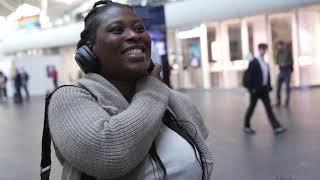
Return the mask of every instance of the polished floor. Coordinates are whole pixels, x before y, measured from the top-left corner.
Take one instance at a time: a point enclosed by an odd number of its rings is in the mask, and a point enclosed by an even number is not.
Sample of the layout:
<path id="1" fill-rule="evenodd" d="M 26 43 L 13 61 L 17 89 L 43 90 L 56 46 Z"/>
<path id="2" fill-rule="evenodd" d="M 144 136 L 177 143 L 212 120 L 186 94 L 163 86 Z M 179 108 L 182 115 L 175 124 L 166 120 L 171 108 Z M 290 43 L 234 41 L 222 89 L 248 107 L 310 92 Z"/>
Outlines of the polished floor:
<path id="1" fill-rule="evenodd" d="M 252 123 L 258 134 L 251 136 L 242 133 L 243 118 L 248 102 L 248 98 L 246 92 L 240 89 L 226 91 L 214 90 L 198 90 L 184 91 L 187 95 L 191 97 L 198 106 L 210 131 L 208 142 L 214 154 L 215 164 L 212 179 L 217 180 L 320 180 L 320 89 L 304 90 L 295 90 L 292 94 L 292 100 L 290 108 L 286 109 L 282 107 L 274 110 L 277 116 L 283 125 L 288 128 L 288 132 L 278 136 L 274 136 L 269 124 L 261 102 L 258 105 L 252 119 Z M 39 179 L 39 167 L 41 143 L 43 112 L 44 109 L 42 97 L 35 97 L 22 105 L 14 105 L 10 102 L 0 104 L 0 180 L 35 180 Z M 53 180 L 60 180 L 61 167 L 54 157 L 52 177 Z"/>

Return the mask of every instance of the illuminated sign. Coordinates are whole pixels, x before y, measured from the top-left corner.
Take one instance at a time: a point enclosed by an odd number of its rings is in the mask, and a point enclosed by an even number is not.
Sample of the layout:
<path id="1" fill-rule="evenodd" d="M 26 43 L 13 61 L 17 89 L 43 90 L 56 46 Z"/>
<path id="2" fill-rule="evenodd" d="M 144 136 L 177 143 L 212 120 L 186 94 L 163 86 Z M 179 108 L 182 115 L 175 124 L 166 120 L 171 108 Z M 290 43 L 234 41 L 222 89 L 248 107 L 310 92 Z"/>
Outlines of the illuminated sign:
<path id="1" fill-rule="evenodd" d="M 34 16 L 30 16 L 22 17 L 17 20 L 18 26 L 19 28 L 24 29 L 29 29 L 27 30 L 39 28 L 41 27 L 40 20 L 40 16 L 38 15 L 32 15 Z"/>

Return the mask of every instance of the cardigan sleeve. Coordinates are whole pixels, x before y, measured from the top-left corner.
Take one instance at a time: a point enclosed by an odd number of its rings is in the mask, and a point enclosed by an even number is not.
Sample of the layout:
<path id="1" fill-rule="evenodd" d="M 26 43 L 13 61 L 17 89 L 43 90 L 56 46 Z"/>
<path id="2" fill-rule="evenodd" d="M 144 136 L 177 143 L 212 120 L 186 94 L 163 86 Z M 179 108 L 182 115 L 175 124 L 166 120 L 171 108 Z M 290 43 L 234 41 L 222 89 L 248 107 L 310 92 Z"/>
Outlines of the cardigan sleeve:
<path id="1" fill-rule="evenodd" d="M 166 85 L 154 78 L 148 77 L 139 82 L 137 87 L 137 91 L 127 109 L 115 115 L 108 114 L 95 100 L 86 90 L 75 87 L 65 87 L 58 90 L 52 97 L 49 107 L 49 122 L 51 135 L 55 145 L 65 160 L 80 171 L 98 178 L 111 179 L 123 176 L 131 171 L 141 163 L 145 158 L 161 126 L 161 120 L 168 103 L 169 90 Z"/>

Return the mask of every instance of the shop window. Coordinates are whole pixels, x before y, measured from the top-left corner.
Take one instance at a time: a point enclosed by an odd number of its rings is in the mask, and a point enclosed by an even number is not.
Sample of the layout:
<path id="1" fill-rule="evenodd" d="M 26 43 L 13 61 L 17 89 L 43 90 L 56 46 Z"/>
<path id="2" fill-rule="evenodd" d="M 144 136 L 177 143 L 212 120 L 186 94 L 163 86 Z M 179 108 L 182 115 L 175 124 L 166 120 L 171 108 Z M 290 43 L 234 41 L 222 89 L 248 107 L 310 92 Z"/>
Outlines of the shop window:
<path id="1" fill-rule="evenodd" d="M 290 17 L 288 14 L 287 16 L 279 17 L 271 19 L 271 23 L 272 41 L 273 55 L 274 63 L 276 63 L 276 56 L 278 52 L 277 44 L 281 41 L 284 42 L 286 47 L 291 51 L 292 38 L 291 33 L 292 35 L 292 31 Z"/>
<path id="2" fill-rule="evenodd" d="M 241 28 L 240 24 L 231 24 L 233 25 L 229 25 L 228 29 L 229 41 L 230 55 L 231 61 L 240 60 L 242 59 L 242 51 L 241 34 Z"/>
<path id="3" fill-rule="evenodd" d="M 216 41 L 216 31 L 215 27 L 211 27 L 209 26 L 207 30 L 208 44 L 208 51 L 209 63 L 216 62 L 218 61 L 217 55 L 215 55 L 216 53 L 214 52 L 218 50 L 218 43 Z"/>
<path id="4" fill-rule="evenodd" d="M 183 64 L 184 67 L 182 68 L 186 69 L 189 67 L 197 68 L 201 66 L 201 55 L 200 42 L 200 38 L 191 38 L 187 39 L 183 39 L 181 42 L 182 42 L 183 58 L 184 59 Z"/>

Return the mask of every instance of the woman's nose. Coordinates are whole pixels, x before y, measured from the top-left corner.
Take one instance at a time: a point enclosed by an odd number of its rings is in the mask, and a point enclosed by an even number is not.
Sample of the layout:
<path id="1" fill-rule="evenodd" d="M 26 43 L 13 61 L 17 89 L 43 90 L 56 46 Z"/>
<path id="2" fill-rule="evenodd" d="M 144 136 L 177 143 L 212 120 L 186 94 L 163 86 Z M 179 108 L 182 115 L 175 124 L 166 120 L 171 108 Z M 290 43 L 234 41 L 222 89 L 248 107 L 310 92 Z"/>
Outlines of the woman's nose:
<path id="1" fill-rule="evenodd" d="M 125 34 L 125 37 L 127 41 L 133 41 L 131 40 L 136 41 L 140 39 L 141 39 L 141 37 L 138 32 L 137 34 L 135 31 L 131 30 L 127 30 Z"/>

